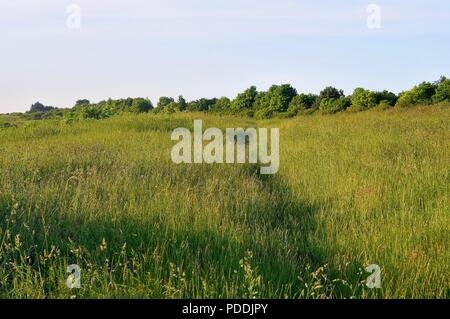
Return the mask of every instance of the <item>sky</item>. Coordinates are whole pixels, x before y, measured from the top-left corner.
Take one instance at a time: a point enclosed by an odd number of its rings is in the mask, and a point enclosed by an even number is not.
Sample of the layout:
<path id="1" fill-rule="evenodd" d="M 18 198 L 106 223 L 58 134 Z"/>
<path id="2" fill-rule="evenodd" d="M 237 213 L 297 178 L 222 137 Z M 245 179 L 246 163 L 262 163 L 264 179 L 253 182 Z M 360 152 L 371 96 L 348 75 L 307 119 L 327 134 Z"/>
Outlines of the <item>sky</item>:
<path id="1" fill-rule="evenodd" d="M 27 111 L 31 104 L 37 101 L 56 107 L 72 107 L 77 99 L 89 99 L 91 103 L 110 98 L 149 97 L 155 105 L 160 96 L 177 96 L 182 93 L 187 100 L 205 97 L 233 96 L 254 84 L 261 91 L 273 84 L 290 83 L 300 92 L 318 93 L 324 86 L 332 85 L 350 94 L 356 86 L 376 90 L 388 89 L 397 93 L 423 81 L 435 81 L 442 75 L 450 76 L 450 0 L 335 1 L 327 0 L 306 1 L 296 0 L 63 0 L 0 0 L 0 113 Z"/>

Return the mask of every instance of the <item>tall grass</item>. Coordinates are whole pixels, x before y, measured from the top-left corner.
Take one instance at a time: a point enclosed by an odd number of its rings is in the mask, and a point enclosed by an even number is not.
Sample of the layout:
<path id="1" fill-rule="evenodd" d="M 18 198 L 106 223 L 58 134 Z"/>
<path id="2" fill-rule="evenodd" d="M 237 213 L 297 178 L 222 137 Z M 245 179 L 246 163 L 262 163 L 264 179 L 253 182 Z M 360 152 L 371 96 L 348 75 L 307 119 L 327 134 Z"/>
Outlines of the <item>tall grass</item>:
<path id="1" fill-rule="evenodd" d="M 0 129 L 0 298 L 272 298 L 449 298 L 449 189 L 450 109 L 445 106 L 381 112 L 377 111 L 329 116 L 318 115 L 287 120 L 257 120 L 196 114 L 122 116 L 100 121 L 83 121 L 70 124 L 54 120 L 21 123 L 18 127 Z M 196 118 L 204 119 L 204 127 L 280 127 L 281 166 L 278 175 L 261 177 L 256 167 L 248 165 L 174 165 L 170 158 L 170 131 L 177 127 L 191 127 Z M 378 264 L 382 269 L 382 288 L 371 290 L 364 285 L 367 274 L 364 269 L 368 264 Z M 81 288 L 70 290 L 65 286 L 68 264 L 78 264 L 81 268 Z"/>

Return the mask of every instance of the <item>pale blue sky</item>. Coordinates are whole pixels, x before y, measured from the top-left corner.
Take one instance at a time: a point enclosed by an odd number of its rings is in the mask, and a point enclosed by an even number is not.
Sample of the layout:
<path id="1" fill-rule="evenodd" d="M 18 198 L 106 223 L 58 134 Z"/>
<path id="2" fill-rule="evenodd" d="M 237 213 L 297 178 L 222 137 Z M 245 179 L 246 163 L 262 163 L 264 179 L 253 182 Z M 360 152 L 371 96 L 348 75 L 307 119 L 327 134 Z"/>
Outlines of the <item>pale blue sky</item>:
<path id="1" fill-rule="evenodd" d="M 450 76 L 450 0 L 349 1 L 227 0 L 79 0 L 72 1 L 50 0 L 0 0 L 0 113 L 27 110 L 33 102 L 40 101 L 47 105 L 70 108 L 78 98 L 86 98 L 94 102 L 111 97 L 149 97 L 155 104 L 159 95 L 176 96 L 182 93 L 188 100 L 203 97 L 234 96 L 252 84 L 264 91 L 271 84 L 290 83 L 301 92 L 318 92 L 327 85 L 333 85 L 350 94 L 355 87 L 361 86 L 376 90 L 386 88 L 398 92 L 424 80 L 437 80 L 441 74 Z M 65 9 L 73 2 L 81 7 L 81 29 L 69 29 L 66 25 L 68 14 Z M 380 29 L 368 29 L 366 8 L 372 3 L 379 5 L 382 10 Z"/>

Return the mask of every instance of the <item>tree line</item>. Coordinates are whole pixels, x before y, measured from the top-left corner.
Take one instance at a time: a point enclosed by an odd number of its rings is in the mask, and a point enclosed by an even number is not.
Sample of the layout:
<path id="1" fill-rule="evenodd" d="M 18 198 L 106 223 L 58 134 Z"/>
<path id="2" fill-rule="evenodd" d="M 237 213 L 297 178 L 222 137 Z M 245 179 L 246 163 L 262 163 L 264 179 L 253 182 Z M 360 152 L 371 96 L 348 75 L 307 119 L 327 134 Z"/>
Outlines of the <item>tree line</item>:
<path id="1" fill-rule="evenodd" d="M 155 108 L 148 98 L 109 99 L 96 103 L 92 103 L 87 99 L 78 100 L 71 109 L 60 109 L 49 106 L 45 106 L 38 102 L 32 105 L 28 114 L 35 118 L 62 117 L 70 120 L 85 119 L 101 119 L 125 112 L 136 113 L 160 113 L 193 112 L 208 112 L 221 114 L 238 115 L 260 118 L 290 117 L 315 113 L 331 114 L 344 111 L 361 111 L 373 108 L 388 109 L 394 107 L 403 107 L 444 102 L 450 102 L 450 79 L 443 76 L 436 82 L 423 82 L 406 91 L 396 94 L 387 90 L 381 91 L 373 91 L 362 88 L 356 88 L 351 95 L 346 96 L 343 91 L 331 86 L 325 88 L 318 94 L 299 93 L 289 84 L 273 85 L 266 91 L 258 91 L 256 87 L 252 86 L 240 93 L 232 100 L 226 97 L 216 98 L 203 98 L 187 102 L 181 94 L 176 100 L 172 97 L 160 97 Z"/>

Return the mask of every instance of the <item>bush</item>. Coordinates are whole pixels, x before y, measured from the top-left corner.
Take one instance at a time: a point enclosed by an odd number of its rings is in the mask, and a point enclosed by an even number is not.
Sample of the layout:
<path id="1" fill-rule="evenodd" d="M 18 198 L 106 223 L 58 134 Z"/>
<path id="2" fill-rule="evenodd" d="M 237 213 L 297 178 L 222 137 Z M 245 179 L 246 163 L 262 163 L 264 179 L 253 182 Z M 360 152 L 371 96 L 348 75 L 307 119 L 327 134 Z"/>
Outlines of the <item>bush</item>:
<path id="1" fill-rule="evenodd" d="M 179 95 L 177 104 L 178 106 L 179 111 L 184 112 L 187 108 L 187 103 L 183 96 L 181 95 Z"/>
<path id="2" fill-rule="evenodd" d="M 201 98 L 201 99 L 194 101 L 189 102 L 187 106 L 187 110 L 193 112 L 201 112 L 208 111 L 217 101 L 217 99 L 215 98 L 211 99 Z"/>
<path id="3" fill-rule="evenodd" d="M 317 96 L 312 94 L 301 94 L 294 96 L 294 97 L 291 101 L 288 108 L 287 112 L 293 116 L 306 112 L 304 111 L 311 108 L 315 105 L 317 98 Z"/>
<path id="4" fill-rule="evenodd" d="M 369 90 L 368 90 L 361 88 L 356 88 L 353 93 L 351 97 L 351 103 L 353 107 L 358 108 L 366 109 L 374 107 L 377 103 L 376 102 L 375 93 Z"/>
<path id="5" fill-rule="evenodd" d="M 450 101 L 450 79 L 444 78 L 446 77 L 441 77 L 440 81 L 438 81 L 438 82 L 435 93 L 432 98 L 433 103 L 437 103 L 445 101 Z"/>
<path id="6" fill-rule="evenodd" d="M 268 93 L 269 92 L 260 92 L 256 95 L 253 107 L 256 110 L 260 110 L 266 108 L 268 108 L 270 104 L 270 97 Z"/>
<path id="7" fill-rule="evenodd" d="M 393 93 L 386 90 L 379 92 L 375 92 L 375 102 L 378 106 L 379 105 L 383 102 L 388 104 L 391 106 L 395 106 L 396 103 L 398 99 L 397 95 L 394 93 Z"/>
<path id="8" fill-rule="evenodd" d="M 401 93 L 397 102 L 396 105 L 400 107 L 406 107 L 419 104 L 428 104 L 432 103 L 432 98 L 436 92 L 437 85 L 432 83 L 426 82 L 422 82 L 422 83 L 412 88 L 411 90 Z"/>
<path id="9" fill-rule="evenodd" d="M 161 109 L 161 110 L 165 107 L 171 103 L 175 102 L 173 98 L 169 97 L 162 96 L 164 97 L 160 97 L 158 103 L 157 102 L 157 107 Z"/>
<path id="10" fill-rule="evenodd" d="M 288 84 L 283 84 L 281 85 L 272 85 L 267 92 L 259 92 L 255 97 L 253 105 L 254 112 L 255 116 L 261 118 L 265 118 L 272 117 L 279 113 L 287 113 L 290 104 L 297 94 L 296 90 L 292 86 Z"/>
<path id="11" fill-rule="evenodd" d="M 335 98 L 325 98 L 321 100 L 320 105 L 320 111 L 325 114 L 333 114 L 345 110 L 351 106 L 351 102 L 350 98 L 346 97 L 342 97 L 337 99 Z"/>
<path id="12" fill-rule="evenodd" d="M 137 99 L 133 99 L 133 101 L 130 110 L 135 113 L 141 113 L 150 111 L 153 107 L 152 103 L 147 99 L 139 98 L 135 98 Z"/>
<path id="13" fill-rule="evenodd" d="M 339 90 L 333 87 L 329 86 L 320 92 L 319 97 L 319 101 L 321 101 L 324 99 L 338 99 L 345 96 L 343 90 Z"/>
<path id="14" fill-rule="evenodd" d="M 286 112 L 293 98 L 297 95 L 297 91 L 289 84 L 285 84 L 281 85 L 272 85 L 267 93 L 269 98 L 269 103 L 268 108 L 274 112 Z"/>
<path id="15" fill-rule="evenodd" d="M 162 109 L 162 113 L 166 113 L 171 114 L 177 112 L 181 111 L 180 110 L 177 103 L 173 102 L 171 102 Z"/>
<path id="16" fill-rule="evenodd" d="M 237 113 L 244 109 L 248 109 L 252 108 L 255 101 L 255 99 L 258 93 L 256 88 L 255 86 L 251 86 L 251 87 L 244 91 L 243 93 L 239 93 L 235 99 L 231 102 L 231 107 L 233 112 Z"/>
<path id="17" fill-rule="evenodd" d="M 378 107 L 381 110 L 386 110 L 391 108 L 394 106 L 390 103 L 392 102 L 387 100 L 383 100 L 379 102 Z"/>
<path id="18" fill-rule="evenodd" d="M 210 107 L 210 111 L 214 112 L 223 113 L 227 113 L 231 111 L 231 103 L 230 99 L 226 97 L 223 97 L 219 99 Z"/>
<path id="19" fill-rule="evenodd" d="M 46 112 L 47 112 L 57 109 L 51 106 L 46 106 L 39 102 L 35 102 L 37 103 L 32 104 L 30 108 L 29 113 Z"/>

